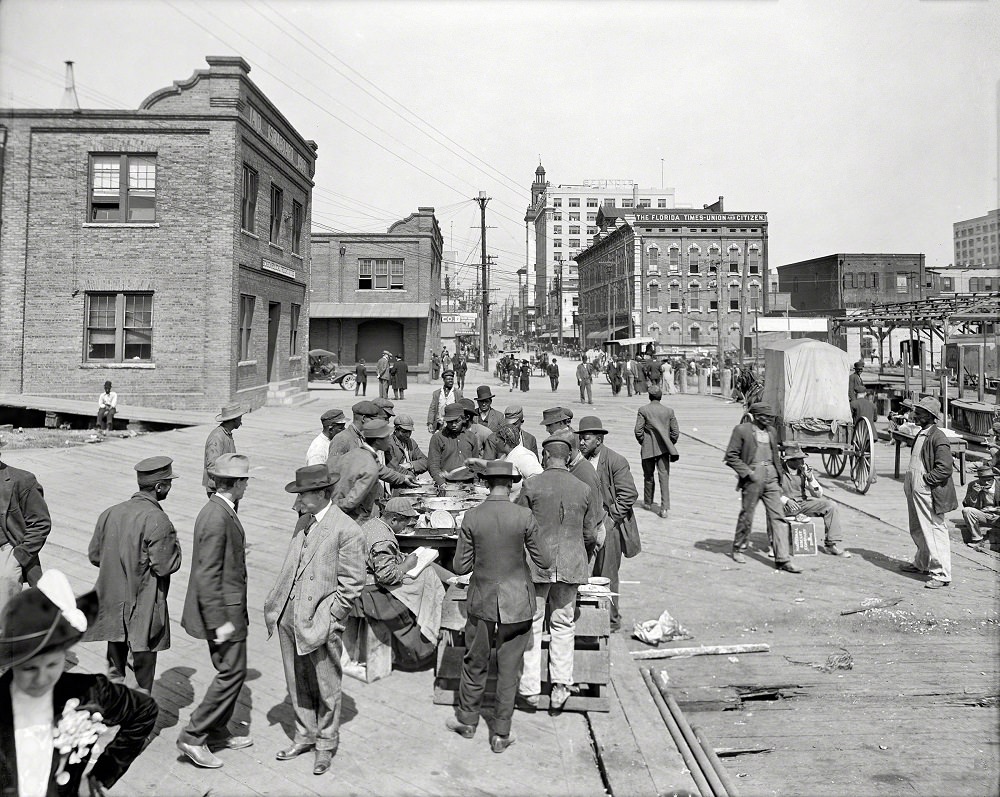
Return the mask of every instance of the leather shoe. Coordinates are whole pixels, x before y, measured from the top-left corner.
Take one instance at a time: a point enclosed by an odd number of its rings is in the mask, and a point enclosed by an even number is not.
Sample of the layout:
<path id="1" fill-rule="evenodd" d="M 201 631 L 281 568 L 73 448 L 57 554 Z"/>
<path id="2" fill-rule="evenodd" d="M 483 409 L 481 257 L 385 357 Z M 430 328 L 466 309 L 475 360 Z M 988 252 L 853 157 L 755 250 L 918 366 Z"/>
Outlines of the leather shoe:
<path id="1" fill-rule="evenodd" d="M 781 571 L 798 574 L 803 570 L 796 565 L 790 562 L 786 562 L 777 566 L 777 569 Z"/>
<path id="2" fill-rule="evenodd" d="M 738 550 L 734 550 L 731 554 L 731 558 L 738 564 L 746 564 L 747 561 L 746 558 L 742 552 Z"/>
<path id="3" fill-rule="evenodd" d="M 494 735 L 490 736 L 490 745 L 493 752 L 498 754 L 503 752 L 516 741 L 516 737 L 512 733 L 506 736 Z"/>
<path id="4" fill-rule="evenodd" d="M 282 761 L 291 760 L 313 749 L 315 745 L 310 743 L 303 743 L 301 744 L 292 744 L 289 748 L 279 751 L 275 756 L 277 760 Z"/>
<path id="5" fill-rule="evenodd" d="M 197 766 L 204 768 L 219 768 L 223 766 L 223 762 L 208 749 L 207 745 L 194 745 L 178 740 L 176 743 L 178 750 L 185 755 Z"/>
<path id="6" fill-rule="evenodd" d="M 844 558 L 851 558 L 852 554 L 848 551 L 842 549 L 835 543 L 833 544 L 829 544 L 824 547 L 827 554 Z"/>
<path id="7" fill-rule="evenodd" d="M 454 717 L 452 717 L 446 720 L 446 727 L 466 739 L 472 739 L 476 730 L 476 726 L 463 723 Z"/>
<path id="8" fill-rule="evenodd" d="M 232 750 L 238 750 L 248 748 L 254 744 L 252 737 L 231 735 L 227 737 L 216 739 L 209 739 L 207 744 L 213 747 Z"/>
<path id="9" fill-rule="evenodd" d="M 900 565 L 899 569 L 901 572 L 914 573 L 922 573 L 927 571 L 923 571 L 918 567 L 911 563 L 907 562 Z"/>
<path id="10" fill-rule="evenodd" d="M 321 775 L 327 772 L 330 768 L 332 761 L 334 751 L 330 750 L 316 750 L 315 755 L 315 761 L 313 771 L 313 775 Z"/>
<path id="11" fill-rule="evenodd" d="M 927 589 L 938 589 L 943 588 L 949 586 L 950 581 L 943 581 L 935 579 L 931 579 L 925 583 L 924 587 Z"/>
<path id="12" fill-rule="evenodd" d="M 668 517 L 668 511 L 664 509 L 660 509 L 659 513 L 658 513 L 660 518 L 664 518 L 664 519 Z"/>

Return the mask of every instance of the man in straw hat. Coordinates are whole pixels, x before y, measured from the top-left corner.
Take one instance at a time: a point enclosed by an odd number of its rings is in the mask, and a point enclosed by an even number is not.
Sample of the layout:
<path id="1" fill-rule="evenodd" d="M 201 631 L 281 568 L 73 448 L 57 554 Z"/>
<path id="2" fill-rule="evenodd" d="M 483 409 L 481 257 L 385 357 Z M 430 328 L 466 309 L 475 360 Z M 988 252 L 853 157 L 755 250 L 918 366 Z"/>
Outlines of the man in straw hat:
<path id="1" fill-rule="evenodd" d="M 784 516 L 780 479 L 783 472 L 777 433 L 774 428 L 774 411 L 770 405 L 763 402 L 756 402 L 748 408 L 752 420 L 738 425 L 733 430 L 724 458 L 724 463 L 735 471 L 738 477 L 737 489 L 742 493 L 741 509 L 738 517 L 731 558 L 738 564 L 746 564 L 744 552 L 748 548 L 757 502 L 764 503 L 769 528 L 773 533 L 772 543 L 775 565 L 779 571 L 799 574 L 802 570 L 791 561 L 790 528 Z"/>
<path id="2" fill-rule="evenodd" d="M 236 506 L 245 493 L 249 477 L 249 459 L 244 455 L 228 453 L 218 457 L 210 468 L 216 491 L 202 509 L 195 521 L 191 571 L 181 624 L 192 637 L 207 640 L 211 660 L 217 674 L 177 740 L 177 748 L 200 767 L 217 768 L 224 764 L 209 748 L 209 743 L 229 749 L 241 749 L 254 744 L 250 736 L 232 736 L 228 726 L 247 672 L 246 638 L 249 621 L 247 601 L 246 534 L 236 512 Z"/>
<path id="3" fill-rule="evenodd" d="M 339 745 L 343 648 L 342 637 L 349 614 L 364 585 L 364 537 L 360 527 L 331 503 L 334 481 L 324 464 L 298 468 L 294 480 L 285 486 L 285 491 L 298 496 L 297 504 L 303 512 L 292 535 L 281 569 L 263 607 L 269 639 L 277 629 L 288 692 L 295 717 L 293 745 L 276 753 L 277 760 L 287 761 L 315 748 L 314 775 L 325 774 Z"/>
<path id="4" fill-rule="evenodd" d="M 1000 543 L 1000 539 L 996 539 L 1000 526 L 1000 478 L 989 463 L 981 463 L 976 470 L 977 478 L 969 483 L 963 504 L 962 513 L 967 531 L 962 533 L 967 545 L 976 546 L 987 541 L 987 536 L 994 536 L 994 544 Z"/>
<path id="5" fill-rule="evenodd" d="M 8 601 L 21 591 L 23 583 L 34 585 L 42 575 L 39 553 L 46 541 L 51 529 L 51 520 L 41 486 L 31 472 L 10 466 L 0 460 L 0 613 Z M 0 449 L 4 439 L 0 437 Z"/>
<path id="6" fill-rule="evenodd" d="M 541 690 L 541 647 L 543 624 L 548 609 L 550 638 L 548 657 L 551 708 L 560 709 L 568 698 L 574 681 L 573 668 L 575 641 L 575 606 L 578 586 L 587 583 L 589 575 L 588 551 L 598 547 L 605 538 L 600 503 L 586 484 L 571 475 L 567 469 L 572 452 L 571 445 L 563 436 L 553 436 L 543 441 L 542 473 L 526 481 L 517 500 L 517 504 L 530 508 L 538 526 L 541 544 L 551 555 L 552 565 L 544 570 L 529 562 L 536 598 L 529 647 L 525 654 L 519 692 L 531 704 L 536 704 Z"/>
<path id="7" fill-rule="evenodd" d="M 581 419 L 576 433 L 579 440 L 579 449 L 596 473 L 606 516 L 604 520 L 607 536 L 604 544 L 597 553 L 594 562 L 594 574 L 609 578 L 612 592 L 619 592 L 619 573 L 622 557 L 631 558 L 641 553 L 641 542 L 633 508 L 638 495 L 628 462 L 623 456 L 605 445 L 604 441 L 607 431 L 598 417 L 586 416 Z M 616 594 L 611 600 L 611 626 L 614 631 L 620 627 L 619 602 Z"/>
<path id="8" fill-rule="evenodd" d="M 428 453 L 428 471 L 437 486 L 443 486 L 445 480 L 444 473 L 464 466 L 469 458 L 478 458 L 481 452 L 474 436 L 463 434 L 465 419 L 465 413 L 461 405 L 456 403 L 448 406 L 444 413 L 444 426 L 431 437 Z"/>
<path id="9" fill-rule="evenodd" d="M 931 576 L 924 586 L 930 590 L 948 586 L 951 581 L 951 562 L 950 539 L 944 515 L 958 507 L 957 495 L 952 477 L 953 461 L 948 436 L 935 425 L 941 414 L 940 404 L 937 399 L 928 396 L 921 399 L 914 405 L 914 420 L 921 428 L 914 441 L 904 482 L 904 492 L 907 501 L 910 533 L 917 550 L 913 561 L 903 564 L 900 569 L 904 572 L 925 574 Z"/>
<path id="10" fill-rule="evenodd" d="M 525 553 L 537 567 L 546 569 L 552 565 L 549 552 L 540 544 L 538 526 L 530 510 L 509 503 L 509 494 L 513 482 L 519 479 L 509 462 L 490 461 L 482 474 L 491 492 L 481 505 L 466 511 L 458 538 L 453 568 L 457 574 L 472 573 L 469 584 L 467 607 L 469 624 L 455 716 L 447 721 L 447 728 L 470 740 L 477 728 L 490 665 L 491 651 L 496 650 L 496 688 L 490 745 L 494 753 L 502 753 L 515 741 L 510 729 L 524 653 L 528 644 L 535 604 L 534 588 Z"/>
<path id="11" fill-rule="evenodd" d="M 244 408 L 238 405 L 228 405 L 222 409 L 215 419 L 219 425 L 210 432 L 205 445 L 203 485 L 210 499 L 216 490 L 215 484 L 209 469 L 220 455 L 236 453 L 236 449 L 233 432 L 242 426 L 242 418 L 245 413 Z"/>
<path id="12" fill-rule="evenodd" d="M 807 456 L 797 442 L 788 442 L 783 446 L 781 457 L 784 467 L 780 481 L 782 494 L 780 499 L 787 517 L 793 517 L 799 514 L 823 518 L 825 531 L 824 548 L 825 552 L 831 555 L 844 558 L 851 558 L 851 553 L 841 548 L 842 534 L 840 521 L 836 505 L 830 500 L 823 497 L 823 490 L 805 461 Z"/>
<path id="13" fill-rule="evenodd" d="M 107 659 L 110 678 L 115 681 L 125 681 L 128 653 L 132 655 L 132 666 L 139 689 L 150 694 L 154 682 L 157 653 L 170 647 L 170 627 L 167 603 L 170 578 L 181 566 L 182 554 L 174 527 L 161 505 L 169 493 L 175 476 L 172 471 L 172 460 L 164 455 L 143 459 L 134 466 L 139 490 L 129 500 L 108 508 L 99 517 L 89 547 L 89 561 L 100 569 L 96 586 L 100 603 L 97 621 L 88 630 L 87 641 L 107 641 Z"/>
<path id="14" fill-rule="evenodd" d="M 326 464 L 329 456 L 331 441 L 346 427 L 346 417 L 342 409 L 331 409 L 323 413 L 320 418 L 322 427 L 321 431 L 311 443 L 306 453 L 306 465 Z"/>
<path id="15" fill-rule="evenodd" d="M 150 696 L 114 683 L 101 674 L 65 673 L 67 651 L 80 640 L 99 610 L 96 591 L 76 598 L 64 573 L 48 569 L 35 585 L 14 597 L 0 616 L 0 793 L 6 796 L 47 795 L 54 797 L 75 797 L 79 794 L 102 795 L 119 780 L 142 751 L 155 724 L 158 712 L 157 705 Z M 69 754 L 60 754 L 53 744 L 58 720 L 69 715 L 79 718 L 78 734 L 98 721 L 105 726 L 118 726 L 114 738 L 101 743 L 102 750 L 87 775 L 87 790 L 81 793 L 81 784 L 93 753 L 92 743 L 79 742 L 72 748 L 80 760 L 71 762 Z"/>

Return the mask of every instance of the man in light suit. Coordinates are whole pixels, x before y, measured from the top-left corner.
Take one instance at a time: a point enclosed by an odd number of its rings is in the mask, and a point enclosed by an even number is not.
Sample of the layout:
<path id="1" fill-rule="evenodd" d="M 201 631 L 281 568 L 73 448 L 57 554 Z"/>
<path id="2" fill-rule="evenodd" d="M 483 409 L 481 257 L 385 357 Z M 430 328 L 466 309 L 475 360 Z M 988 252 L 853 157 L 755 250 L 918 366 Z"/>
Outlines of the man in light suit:
<path id="1" fill-rule="evenodd" d="M 379 398 L 388 398 L 391 362 L 390 359 L 391 355 L 388 351 L 384 351 L 376 363 L 376 371 L 379 387 Z"/>
<path id="2" fill-rule="evenodd" d="M 577 432 L 580 451 L 596 471 L 606 515 L 605 526 L 607 534 L 604 546 L 597 553 L 594 563 L 594 574 L 609 578 L 611 591 L 615 593 L 619 591 L 619 571 L 622 557 L 632 558 L 641 552 L 641 543 L 633 509 L 638 494 L 627 460 L 621 455 L 604 445 L 604 438 L 607 432 L 599 418 L 591 416 L 581 418 Z M 620 628 L 619 599 L 615 595 L 611 600 L 611 630 Z"/>
<path id="3" fill-rule="evenodd" d="M 353 603 L 360 595 L 365 582 L 365 557 L 364 536 L 359 525 L 331 503 L 334 482 L 324 465 L 298 468 L 295 480 L 285 486 L 285 490 L 298 496 L 297 504 L 303 512 L 298 521 L 276 581 L 265 602 L 264 615 L 269 639 L 277 629 L 287 686 L 295 716 L 295 734 L 292 746 L 275 754 L 278 760 L 290 760 L 315 748 L 314 774 L 321 775 L 328 771 L 339 744 L 342 671 L 342 634 Z"/>
<path id="4" fill-rule="evenodd" d="M 450 405 L 458 403 L 463 397 L 462 390 L 454 386 L 455 380 L 455 372 L 450 367 L 446 367 L 441 373 L 442 381 L 442 387 L 435 390 L 432 395 L 427 416 L 427 431 L 432 435 L 444 425 L 444 408 Z"/>
<path id="5" fill-rule="evenodd" d="M 649 403 L 638 410 L 634 433 L 636 440 L 640 444 L 644 483 L 643 509 L 656 511 L 653 503 L 655 495 L 655 481 L 654 476 L 658 476 L 661 496 L 659 516 L 666 519 L 670 506 L 669 481 L 670 464 L 679 458 L 675 445 L 679 437 L 679 429 L 674 411 L 661 403 L 662 393 L 660 388 L 651 385 L 648 392 Z"/>
<path id="6" fill-rule="evenodd" d="M 182 626 L 192 637 L 207 640 L 212 663 L 217 673 L 202 702 L 194 711 L 178 738 L 176 747 L 199 767 L 218 768 L 224 764 L 209 748 L 209 743 L 229 749 L 241 749 L 254 744 L 250 736 L 233 736 L 227 728 L 247 673 L 246 644 L 248 624 L 246 550 L 245 532 L 236 512 L 236 505 L 244 495 L 249 477 L 249 459 L 243 454 L 223 454 L 216 459 L 210 469 L 215 491 L 195 521 L 191 572 L 182 617 Z"/>

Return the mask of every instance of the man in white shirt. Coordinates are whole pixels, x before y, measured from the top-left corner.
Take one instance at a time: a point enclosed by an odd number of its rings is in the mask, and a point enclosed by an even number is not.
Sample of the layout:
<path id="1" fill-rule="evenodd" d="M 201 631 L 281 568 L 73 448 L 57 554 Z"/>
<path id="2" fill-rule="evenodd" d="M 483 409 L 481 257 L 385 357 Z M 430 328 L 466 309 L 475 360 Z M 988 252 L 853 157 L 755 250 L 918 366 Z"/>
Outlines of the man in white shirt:
<path id="1" fill-rule="evenodd" d="M 96 423 L 98 431 L 102 434 L 113 430 L 113 422 L 117 407 L 118 396 L 116 392 L 112 391 L 112 382 L 107 380 L 104 384 L 104 391 L 99 397 L 97 419 Z"/>
<path id="2" fill-rule="evenodd" d="M 333 409 L 325 412 L 321 417 L 322 430 L 311 443 L 307 451 L 306 460 L 306 465 L 326 464 L 329 456 L 330 443 L 335 435 L 344 430 L 346 423 L 346 417 L 342 409 Z"/>

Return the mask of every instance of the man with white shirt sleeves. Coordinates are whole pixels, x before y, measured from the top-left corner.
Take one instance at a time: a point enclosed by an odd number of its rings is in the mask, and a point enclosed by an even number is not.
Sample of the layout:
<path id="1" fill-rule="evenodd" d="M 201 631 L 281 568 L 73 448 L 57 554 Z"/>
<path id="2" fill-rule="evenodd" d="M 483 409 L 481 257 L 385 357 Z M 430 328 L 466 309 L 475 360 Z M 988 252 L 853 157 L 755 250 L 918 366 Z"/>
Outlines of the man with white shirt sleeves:
<path id="1" fill-rule="evenodd" d="M 346 417 L 342 409 L 331 409 L 321 415 L 322 430 L 311 443 L 306 453 L 306 465 L 325 464 L 329 457 L 331 440 L 346 427 Z"/>
<path id="2" fill-rule="evenodd" d="M 449 366 L 441 372 L 442 386 L 433 392 L 428 410 L 427 421 L 428 432 L 432 435 L 445 424 L 444 412 L 447 407 L 460 401 L 463 397 L 462 390 L 454 386 L 455 378 L 455 372 Z"/>
<path id="3" fill-rule="evenodd" d="M 104 384 L 104 392 L 100 394 L 98 402 L 98 410 L 96 424 L 98 431 L 103 434 L 108 431 L 113 431 L 113 426 L 114 416 L 116 412 L 118 398 L 117 393 L 112 390 L 112 382 L 107 380 Z"/>

